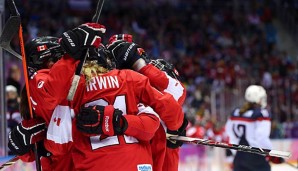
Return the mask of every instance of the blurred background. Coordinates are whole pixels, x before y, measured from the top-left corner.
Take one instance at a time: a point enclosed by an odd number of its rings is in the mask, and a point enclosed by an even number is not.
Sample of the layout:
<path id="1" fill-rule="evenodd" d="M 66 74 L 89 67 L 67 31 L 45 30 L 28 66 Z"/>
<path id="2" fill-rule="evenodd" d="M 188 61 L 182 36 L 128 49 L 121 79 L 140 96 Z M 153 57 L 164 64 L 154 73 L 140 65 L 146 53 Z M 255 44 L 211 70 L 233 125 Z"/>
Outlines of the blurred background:
<path id="1" fill-rule="evenodd" d="M 187 136 L 212 139 L 216 141 L 226 141 L 224 126 L 227 118 L 233 109 L 243 103 L 244 91 L 249 84 L 260 84 L 265 88 L 268 94 L 268 109 L 272 115 L 272 128 L 270 137 L 276 149 L 290 151 L 294 154 L 288 161 L 295 164 L 298 157 L 298 100 L 298 48 L 294 45 L 298 44 L 298 0 L 247 0 L 243 1 L 233 0 L 133 0 L 106 0 L 99 22 L 107 27 L 107 31 L 103 40 L 106 44 L 109 37 L 114 34 L 124 33 L 133 34 L 135 42 L 142 46 L 151 58 L 163 58 L 174 64 L 179 73 L 187 89 L 188 96 L 184 105 L 184 110 L 191 123 L 188 128 Z M 86 22 L 90 21 L 95 10 L 97 0 L 14 0 L 21 15 L 25 42 L 39 36 L 48 35 L 60 37 L 63 32 Z M 0 62 L 1 113 L 0 140 L 0 157 L 9 155 L 6 143 L 7 132 L 20 121 L 18 108 L 20 88 L 24 85 L 23 72 L 21 61 L 2 50 Z M 182 147 L 180 170 L 229 170 L 229 162 L 224 150 L 199 146 L 187 145 Z M 5 5 L 4 0 L 0 0 L 1 27 L 9 16 L 9 11 Z M 12 41 L 12 46 L 19 52 L 18 37 Z M 215 167 L 212 163 L 217 163 Z"/>

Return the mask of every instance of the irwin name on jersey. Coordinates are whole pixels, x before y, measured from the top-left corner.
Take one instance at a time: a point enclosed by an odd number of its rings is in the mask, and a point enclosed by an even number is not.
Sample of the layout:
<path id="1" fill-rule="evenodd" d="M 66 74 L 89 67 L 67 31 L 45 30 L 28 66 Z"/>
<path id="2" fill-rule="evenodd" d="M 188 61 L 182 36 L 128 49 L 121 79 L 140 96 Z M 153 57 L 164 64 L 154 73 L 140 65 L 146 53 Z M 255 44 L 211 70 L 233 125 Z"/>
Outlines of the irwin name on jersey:
<path id="1" fill-rule="evenodd" d="M 119 88 L 119 84 L 117 76 L 98 76 L 91 78 L 91 79 L 88 83 L 86 87 L 87 88 L 87 92 L 97 90 L 106 89 L 115 88 Z"/>

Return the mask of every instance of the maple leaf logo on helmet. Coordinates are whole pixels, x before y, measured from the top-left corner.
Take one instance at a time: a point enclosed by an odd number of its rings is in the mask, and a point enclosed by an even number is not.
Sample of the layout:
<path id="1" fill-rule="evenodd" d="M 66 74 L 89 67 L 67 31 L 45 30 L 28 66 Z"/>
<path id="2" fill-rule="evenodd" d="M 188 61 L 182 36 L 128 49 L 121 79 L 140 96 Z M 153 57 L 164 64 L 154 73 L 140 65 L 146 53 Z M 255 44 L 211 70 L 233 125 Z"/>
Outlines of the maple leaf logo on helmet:
<path id="1" fill-rule="evenodd" d="M 47 49 L 47 46 L 46 45 L 42 45 L 37 47 L 37 51 L 39 52 L 43 51 Z"/>

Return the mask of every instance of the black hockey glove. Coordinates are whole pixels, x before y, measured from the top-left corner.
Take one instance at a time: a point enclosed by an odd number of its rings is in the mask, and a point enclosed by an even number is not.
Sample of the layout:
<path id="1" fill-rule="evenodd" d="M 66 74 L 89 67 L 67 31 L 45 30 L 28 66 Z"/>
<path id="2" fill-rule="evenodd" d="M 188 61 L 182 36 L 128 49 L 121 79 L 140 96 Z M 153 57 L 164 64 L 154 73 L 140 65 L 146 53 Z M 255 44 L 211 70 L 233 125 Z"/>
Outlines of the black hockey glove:
<path id="1" fill-rule="evenodd" d="M 109 136 L 118 135 L 122 135 L 127 128 L 127 123 L 126 119 L 122 116 L 122 111 L 118 109 L 114 109 L 113 105 L 103 106 L 95 105 L 97 106 L 82 107 L 79 114 L 77 115 L 76 116 L 76 125 L 78 129 L 79 130 L 83 133 L 91 136 L 94 135 L 103 134 Z"/>
<path id="2" fill-rule="evenodd" d="M 63 33 L 61 42 L 60 43 L 63 49 L 72 57 L 76 59 L 80 59 L 84 57 L 84 53 L 83 53 L 87 48 L 92 47 L 98 48 L 100 46 L 101 42 L 101 38 L 105 32 L 106 30 L 105 26 L 95 23 L 85 23 L 74 29 L 67 31 Z"/>
<path id="3" fill-rule="evenodd" d="M 183 123 L 181 127 L 179 129 L 174 131 L 172 130 L 167 129 L 167 137 L 174 136 L 185 136 L 186 134 L 186 130 L 185 130 L 188 124 L 188 121 L 185 116 L 183 122 Z M 183 143 L 182 141 L 178 141 L 172 140 L 167 139 L 167 147 L 170 148 L 175 149 L 180 147 L 184 144 Z"/>
<path id="4" fill-rule="evenodd" d="M 107 46 L 107 48 L 111 58 L 112 58 L 113 62 L 115 62 L 117 70 L 118 69 L 131 69 L 133 65 L 137 60 L 141 58 L 141 57 L 140 53 L 142 52 L 142 48 L 139 47 L 139 45 L 121 40 L 117 41 L 116 41 L 111 44 Z"/>
<path id="5" fill-rule="evenodd" d="M 8 144 L 9 149 L 15 154 L 18 155 L 23 155 L 31 150 L 33 144 L 41 140 L 45 139 L 46 135 L 45 123 L 43 120 L 39 119 L 31 119 L 29 120 L 24 120 L 20 123 L 9 133 Z"/>
<path id="6" fill-rule="evenodd" d="M 123 59 L 125 61 L 124 55 L 120 56 L 122 55 L 117 56 L 118 58 L 115 57 L 115 55 L 112 55 L 113 58 L 119 62 L 116 62 L 116 67 L 119 69 L 125 68 L 132 69 L 133 64 L 139 59 L 141 58 L 145 60 L 146 64 L 147 63 L 151 62 L 147 54 L 144 50 L 144 49 L 140 47 L 137 44 L 137 52 L 135 56 L 137 58 L 135 58 L 132 56 L 128 56 L 127 59 L 128 63 L 129 64 L 125 65 L 126 61 L 122 63 Z M 132 44 L 133 42 L 133 36 L 129 34 L 117 34 L 112 36 L 111 36 L 109 40 L 109 44 L 106 46 L 111 48 L 110 49 L 110 50 L 116 45 L 120 42 L 123 41 Z M 130 58 L 132 58 L 131 61 L 130 60 Z M 130 61 L 130 63 L 128 62 Z"/>
<path id="7" fill-rule="evenodd" d="M 173 65 L 169 63 L 163 59 L 156 59 L 158 60 L 154 60 L 150 61 L 150 63 L 160 70 L 165 72 L 170 76 L 175 79 L 180 80 L 180 77 L 178 72 Z"/>

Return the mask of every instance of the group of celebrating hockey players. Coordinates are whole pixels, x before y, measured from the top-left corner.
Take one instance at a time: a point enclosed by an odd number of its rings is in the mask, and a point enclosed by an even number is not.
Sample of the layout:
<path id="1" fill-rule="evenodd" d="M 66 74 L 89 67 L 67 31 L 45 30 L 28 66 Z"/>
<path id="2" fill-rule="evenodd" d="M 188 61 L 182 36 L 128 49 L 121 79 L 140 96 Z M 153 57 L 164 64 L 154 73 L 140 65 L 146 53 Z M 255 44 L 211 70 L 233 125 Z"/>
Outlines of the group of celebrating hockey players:
<path id="1" fill-rule="evenodd" d="M 188 123 L 181 108 L 186 95 L 185 87 L 178 81 L 179 75 L 172 65 L 163 60 L 150 60 L 143 49 L 133 41 L 131 35 L 121 34 L 112 36 L 106 45 L 101 41 L 106 29 L 103 25 L 92 23 L 85 23 L 71 30 L 64 32 L 61 38 L 47 36 L 34 39 L 25 45 L 29 77 L 30 102 L 33 108 L 34 118 L 28 118 L 29 111 L 25 88 L 22 92 L 21 110 L 24 120 L 9 133 L 9 148 L 24 161 L 34 161 L 33 148 L 33 143 L 38 143 L 38 151 L 41 156 L 42 170 L 121 170 L 125 171 L 162 170 L 178 170 L 179 148 L 182 142 L 166 140 L 167 136 L 185 135 L 185 129 Z M 85 56 L 86 51 L 88 55 L 86 61 L 84 62 L 80 81 L 73 100 L 69 102 L 66 97 L 76 68 Z"/>
<path id="2" fill-rule="evenodd" d="M 64 32 L 61 38 L 47 36 L 36 38 L 27 43 L 25 48 L 29 77 L 30 102 L 27 101 L 27 93 L 25 87 L 22 92 L 20 109 L 23 119 L 9 134 L 9 149 L 26 162 L 35 160 L 33 153 L 33 144 L 38 143 L 38 152 L 41 157 L 42 170 L 94 170 L 109 171 L 113 170 L 130 171 L 178 171 L 179 152 L 182 142 L 169 140 L 166 137 L 184 135 L 188 122 L 182 110 L 182 106 L 186 96 L 185 86 L 179 81 L 179 74 L 172 65 L 162 59 L 152 60 L 140 46 L 133 41 L 133 36 L 126 34 L 113 35 L 105 45 L 102 41 L 106 30 L 105 26 L 95 23 L 85 23 L 71 30 Z M 269 140 L 270 128 L 270 115 L 265 108 L 267 103 L 266 92 L 262 86 L 252 85 L 246 91 L 245 96 L 246 102 L 241 108 L 234 110 L 227 123 L 226 128 L 231 143 L 266 148 L 272 148 Z M 270 170 L 270 166 L 267 159 L 263 156 L 241 152 L 237 152 L 234 161 L 234 170 Z M 80 81 L 73 100 L 67 100 L 68 92 L 76 69 L 87 53 L 87 58 L 83 65 Z M 30 118 L 28 102 L 32 105 L 34 118 Z"/>

